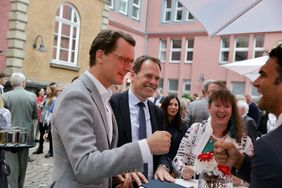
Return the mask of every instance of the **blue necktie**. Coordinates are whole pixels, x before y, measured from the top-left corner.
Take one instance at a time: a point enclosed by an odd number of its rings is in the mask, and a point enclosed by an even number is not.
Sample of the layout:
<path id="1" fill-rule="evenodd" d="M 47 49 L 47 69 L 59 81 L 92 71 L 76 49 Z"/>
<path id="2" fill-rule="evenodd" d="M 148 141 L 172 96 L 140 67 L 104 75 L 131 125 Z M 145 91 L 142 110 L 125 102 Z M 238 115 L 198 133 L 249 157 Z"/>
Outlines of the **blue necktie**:
<path id="1" fill-rule="evenodd" d="M 138 113 L 139 117 L 139 140 L 141 140 L 145 138 L 147 138 L 146 129 L 146 121 L 144 109 L 145 105 L 143 102 L 139 102 L 138 105 L 140 109 L 139 110 L 139 115 Z M 147 179 L 148 177 L 148 165 L 146 162 L 144 165 L 144 171 L 143 173 Z"/>

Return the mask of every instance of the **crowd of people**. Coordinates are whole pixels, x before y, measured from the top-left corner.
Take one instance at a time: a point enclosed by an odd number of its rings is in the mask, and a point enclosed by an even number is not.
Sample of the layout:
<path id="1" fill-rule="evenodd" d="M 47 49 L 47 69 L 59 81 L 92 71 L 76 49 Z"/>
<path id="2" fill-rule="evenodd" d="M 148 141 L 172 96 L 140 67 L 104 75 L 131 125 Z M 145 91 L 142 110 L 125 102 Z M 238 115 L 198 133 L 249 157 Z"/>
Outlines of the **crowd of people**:
<path id="1" fill-rule="evenodd" d="M 234 96 L 222 81 L 210 80 L 205 81 L 202 86 L 202 96 L 195 94 L 190 98 L 179 98 L 175 95 L 163 96 L 158 87 L 162 67 L 159 59 L 148 55 L 144 55 L 134 59 L 134 52 L 135 40 L 129 35 L 120 31 L 104 30 L 97 35 L 90 47 L 89 69 L 80 76 L 75 78 L 69 86 L 65 88 L 52 82 L 45 88 L 39 88 L 35 94 L 25 90 L 26 78 L 22 73 L 13 73 L 9 79 L 13 89 L 5 93 L 4 86 L 7 80 L 6 74 L 0 73 L 0 122 L 1 126 L 27 127 L 29 136 L 29 142 L 38 141 L 38 147 L 32 154 L 43 154 L 43 141 L 49 141 L 49 150 L 45 157 L 53 157 L 53 167 L 49 187 L 56 188 L 73 187 L 82 188 L 115 187 L 119 188 L 138 187 L 154 179 L 169 182 L 175 182 L 175 178 L 182 178 L 186 180 L 197 178 L 195 170 L 195 162 L 198 154 L 210 152 L 214 153 L 217 163 L 234 167 L 232 181 L 234 185 L 248 185 L 252 187 L 278 187 L 282 182 L 279 172 L 281 166 L 280 137 L 281 112 L 282 47 L 278 46 L 270 52 L 268 61 L 261 67 L 259 78 L 253 82 L 262 96 L 257 105 L 248 94 L 243 97 Z M 28 159 L 28 148 L 15 150 L 0 151 L 5 157 L 3 165 L 9 166 L 10 174 L 5 176 L 2 187 L 23 188 Z M 113 93 L 110 87 L 122 84 L 126 73 L 130 74 L 130 86 L 126 91 Z M 261 110 L 265 110 L 267 115 L 263 114 Z"/>

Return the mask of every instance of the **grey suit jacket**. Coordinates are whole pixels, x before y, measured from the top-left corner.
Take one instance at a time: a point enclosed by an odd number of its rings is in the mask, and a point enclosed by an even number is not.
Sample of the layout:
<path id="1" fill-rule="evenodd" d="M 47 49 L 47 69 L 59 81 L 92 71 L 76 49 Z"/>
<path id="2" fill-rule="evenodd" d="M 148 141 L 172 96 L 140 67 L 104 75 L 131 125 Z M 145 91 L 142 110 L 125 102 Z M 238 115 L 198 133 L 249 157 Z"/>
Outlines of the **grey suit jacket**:
<path id="1" fill-rule="evenodd" d="M 11 125 L 15 127 L 26 127 L 28 130 L 28 135 L 29 140 L 27 141 L 31 142 L 34 141 L 33 131 L 34 127 L 33 122 L 34 119 L 37 119 L 37 104 L 36 95 L 24 89 L 19 87 L 12 90 L 3 94 L 3 99 L 5 107 L 10 110 L 11 114 Z"/>
<path id="2" fill-rule="evenodd" d="M 207 120 L 209 116 L 208 105 L 208 101 L 205 97 L 204 99 L 197 100 L 190 103 L 188 107 L 189 122 L 188 123 L 190 127 L 193 123 L 202 122 L 203 120 Z"/>
<path id="3" fill-rule="evenodd" d="M 122 147 L 116 148 L 118 135 L 116 121 L 113 115 L 113 136 L 111 144 L 108 137 L 108 129 L 106 123 L 106 114 L 100 94 L 92 81 L 87 75 L 83 74 L 80 78 L 73 83 L 61 93 L 57 100 L 53 114 L 52 131 L 54 159 L 53 160 L 53 169 L 50 187 L 59 188 L 106 188 L 111 186 L 111 181 L 110 177 L 121 173 L 139 170 L 143 170 L 143 162 L 141 152 L 137 142 L 123 145 Z"/>

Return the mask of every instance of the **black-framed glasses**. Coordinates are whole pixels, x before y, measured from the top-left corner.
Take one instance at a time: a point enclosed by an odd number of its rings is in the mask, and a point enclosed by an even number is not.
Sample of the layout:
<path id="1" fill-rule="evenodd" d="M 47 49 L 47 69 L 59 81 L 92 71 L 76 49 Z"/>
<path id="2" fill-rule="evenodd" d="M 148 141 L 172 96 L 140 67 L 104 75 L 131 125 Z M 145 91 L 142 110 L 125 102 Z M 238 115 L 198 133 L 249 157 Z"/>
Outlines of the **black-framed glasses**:
<path id="1" fill-rule="evenodd" d="M 125 65 L 132 65 L 134 63 L 134 59 L 130 59 L 126 57 L 122 56 L 115 52 L 110 52 L 113 54 L 118 57 L 119 61 L 123 62 Z"/>

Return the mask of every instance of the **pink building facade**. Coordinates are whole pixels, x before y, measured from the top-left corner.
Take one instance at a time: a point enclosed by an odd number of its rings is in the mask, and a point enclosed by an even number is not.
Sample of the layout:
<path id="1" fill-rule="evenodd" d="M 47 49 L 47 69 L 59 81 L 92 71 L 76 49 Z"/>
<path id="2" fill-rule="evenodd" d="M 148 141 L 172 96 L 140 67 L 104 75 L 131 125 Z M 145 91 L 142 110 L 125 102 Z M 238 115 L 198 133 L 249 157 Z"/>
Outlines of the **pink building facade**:
<path id="1" fill-rule="evenodd" d="M 282 38 L 282 32 L 252 33 L 239 34 L 209 37 L 204 28 L 189 12 L 178 0 L 156 0 L 152 1 L 146 0 L 110 0 L 109 23 L 109 28 L 131 33 L 137 42 L 135 55 L 138 56 L 145 54 L 160 58 L 162 63 L 160 87 L 164 95 L 172 94 L 176 94 L 180 97 L 184 95 L 191 95 L 194 93 L 201 95 L 201 86 L 204 81 L 210 79 L 226 81 L 227 87 L 235 94 L 238 95 L 250 94 L 255 97 L 257 93 L 255 88 L 253 88 L 249 79 L 221 67 L 224 64 L 265 55 L 265 51 L 270 51 Z"/>
<path id="2" fill-rule="evenodd" d="M 1 0 L 0 3 L 0 71 L 3 71 L 5 67 L 6 58 L 5 55 L 6 50 L 7 52 L 8 46 L 8 42 L 6 38 L 7 38 L 8 26 L 8 15 L 10 8 L 10 0 Z"/>

